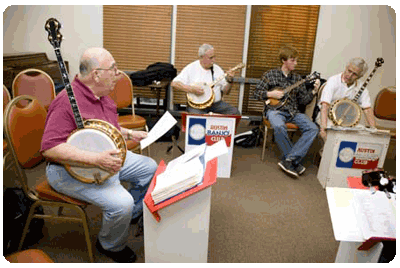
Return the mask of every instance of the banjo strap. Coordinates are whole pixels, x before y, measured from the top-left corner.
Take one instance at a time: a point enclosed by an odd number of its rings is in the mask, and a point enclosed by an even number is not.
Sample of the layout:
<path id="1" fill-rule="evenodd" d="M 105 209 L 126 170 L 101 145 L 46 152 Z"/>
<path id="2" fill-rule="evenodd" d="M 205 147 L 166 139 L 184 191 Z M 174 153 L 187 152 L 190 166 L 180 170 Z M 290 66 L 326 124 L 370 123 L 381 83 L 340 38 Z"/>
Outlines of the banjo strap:
<path id="1" fill-rule="evenodd" d="M 212 77 L 212 81 L 216 80 L 214 78 L 214 70 L 212 65 L 210 68 Z"/>

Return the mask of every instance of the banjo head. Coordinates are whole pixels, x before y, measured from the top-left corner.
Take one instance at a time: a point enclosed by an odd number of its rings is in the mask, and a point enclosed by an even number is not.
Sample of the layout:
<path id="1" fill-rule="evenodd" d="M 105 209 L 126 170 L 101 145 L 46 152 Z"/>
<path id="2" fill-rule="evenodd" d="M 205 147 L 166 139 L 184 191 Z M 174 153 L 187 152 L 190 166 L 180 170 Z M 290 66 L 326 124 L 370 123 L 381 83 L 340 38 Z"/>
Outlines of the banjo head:
<path id="1" fill-rule="evenodd" d="M 82 150 L 90 152 L 101 152 L 109 150 L 117 149 L 121 151 L 120 158 L 124 163 L 126 156 L 126 143 L 121 133 L 113 125 L 101 120 L 87 120 L 84 122 L 85 128 L 83 129 L 79 129 L 73 132 L 67 139 L 67 143 L 72 145 Z M 114 173 L 110 173 L 99 168 L 87 167 L 81 167 L 65 165 L 66 170 L 75 178 L 85 183 L 94 183 L 101 184 L 110 177 L 114 175 Z"/>
<path id="2" fill-rule="evenodd" d="M 352 127 L 356 126 L 359 122 L 361 118 L 361 110 L 358 104 L 348 99 L 342 99 L 334 102 L 331 106 L 329 112 L 329 117 L 336 126 L 348 127 Z"/>
<path id="3" fill-rule="evenodd" d="M 205 93 L 199 96 L 193 93 L 187 93 L 187 97 L 189 105 L 193 107 L 199 109 L 203 109 L 210 106 L 212 104 L 214 97 L 214 92 L 211 87 L 210 87 L 205 83 L 197 83 L 194 85 L 202 87 Z M 205 108 L 198 108 L 199 106 Z"/>

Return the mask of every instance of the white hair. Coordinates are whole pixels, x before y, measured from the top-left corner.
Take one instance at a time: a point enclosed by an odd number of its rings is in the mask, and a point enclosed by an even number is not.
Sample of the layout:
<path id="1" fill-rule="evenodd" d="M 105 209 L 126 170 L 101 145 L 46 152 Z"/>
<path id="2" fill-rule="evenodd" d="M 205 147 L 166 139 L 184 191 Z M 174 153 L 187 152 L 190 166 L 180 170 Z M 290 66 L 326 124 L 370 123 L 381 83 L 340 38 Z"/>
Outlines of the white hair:
<path id="1" fill-rule="evenodd" d="M 360 68 L 361 71 L 359 77 L 361 77 L 366 73 L 368 69 L 368 65 L 364 59 L 359 57 L 355 57 L 357 58 L 353 58 L 348 62 L 347 67 L 351 64 L 355 65 L 356 67 Z"/>
<path id="2" fill-rule="evenodd" d="M 211 50 L 212 48 L 213 50 L 213 46 L 208 44 L 204 44 L 200 46 L 199 49 L 198 56 L 201 57 L 205 55 L 207 51 Z"/>

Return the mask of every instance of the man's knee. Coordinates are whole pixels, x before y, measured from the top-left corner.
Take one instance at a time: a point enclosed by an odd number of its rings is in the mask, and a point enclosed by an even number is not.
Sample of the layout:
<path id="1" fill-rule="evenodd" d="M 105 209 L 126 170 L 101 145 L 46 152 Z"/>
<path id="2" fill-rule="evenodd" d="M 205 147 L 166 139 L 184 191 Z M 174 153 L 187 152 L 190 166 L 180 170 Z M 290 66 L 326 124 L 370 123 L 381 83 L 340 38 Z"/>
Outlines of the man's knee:
<path id="1" fill-rule="evenodd" d="M 143 165 L 145 169 L 145 177 L 144 175 L 141 181 L 141 185 L 143 185 L 144 186 L 149 184 L 154 175 L 156 171 L 158 166 L 157 162 L 153 159 L 149 157 L 146 157 L 144 162 L 143 160 Z"/>
<path id="2" fill-rule="evenodd" d="M 126 191 L 126 194 L 120 195 L 114 199 L 113 198 L 112 204 L 109 205 L 111 206 L 108 210 L 110 217 L 115 216 L 130 216 L 132 215 L 135 204 L 135 203 L 134 199 L 130 193 Z"/>
<path id="3" fill-rule="evenodd" d="M 280 135 L 286 133 L 287 133 L 287 129 L 286 124 L 277 124 L 273 126 L 275 136 L 276 135 Z"/>

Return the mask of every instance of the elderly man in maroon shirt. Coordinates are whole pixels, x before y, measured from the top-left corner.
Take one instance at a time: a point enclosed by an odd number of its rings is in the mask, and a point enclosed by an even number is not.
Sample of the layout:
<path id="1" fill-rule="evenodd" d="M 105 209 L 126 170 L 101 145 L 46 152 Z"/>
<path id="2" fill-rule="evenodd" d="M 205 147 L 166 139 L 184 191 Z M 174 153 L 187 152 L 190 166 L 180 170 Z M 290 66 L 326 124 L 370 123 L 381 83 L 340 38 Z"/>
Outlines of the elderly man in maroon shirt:
<path id="1" fill-rule="evenodd" d="M 64 89 L 50 105 L 41 146 L 42 153 L 49 161 L 46 171 L 49 184 L 56 190 L 62 193 L 98 206 L 103 210 L 102 226 L 96 244 L 97 249 L 117 262 L 135 262 L 136 254 L 126 245 L 131 220 L 135 222 L 142 216 L 143 199 L 150 182 L 157 168 L 157 164 L 153 159 L 127 151 L 125 162 L 114 156 L 120 152 L 113 149 L 99 153 L 84 151 L 66 143 L 69 134 L 77 128 L 67 93 Z M 85 51 L 80 61 L 80 71 L 71 84 L 82 119 L 100 119 L 108 122 L 118 128 L 126 139 L 139 140 L 146 137 L 148 133 L 141 131 L 134 131 L 122 128 L 118 124 L 118 116 L 116 106 L 113 101 L 108 95 L 114 88 L 115 84 L 120 77 L 120 73 L 113 57 L 108 51 L 102 48 L 91 48 Z M 116 174 L 101 185 L 83 183 L 71 177 L 62 164 L 83 164 L 104 169 Z M 127 190 L 121 185 L 120 181 L 129 181 L 132 189 Z"/>

